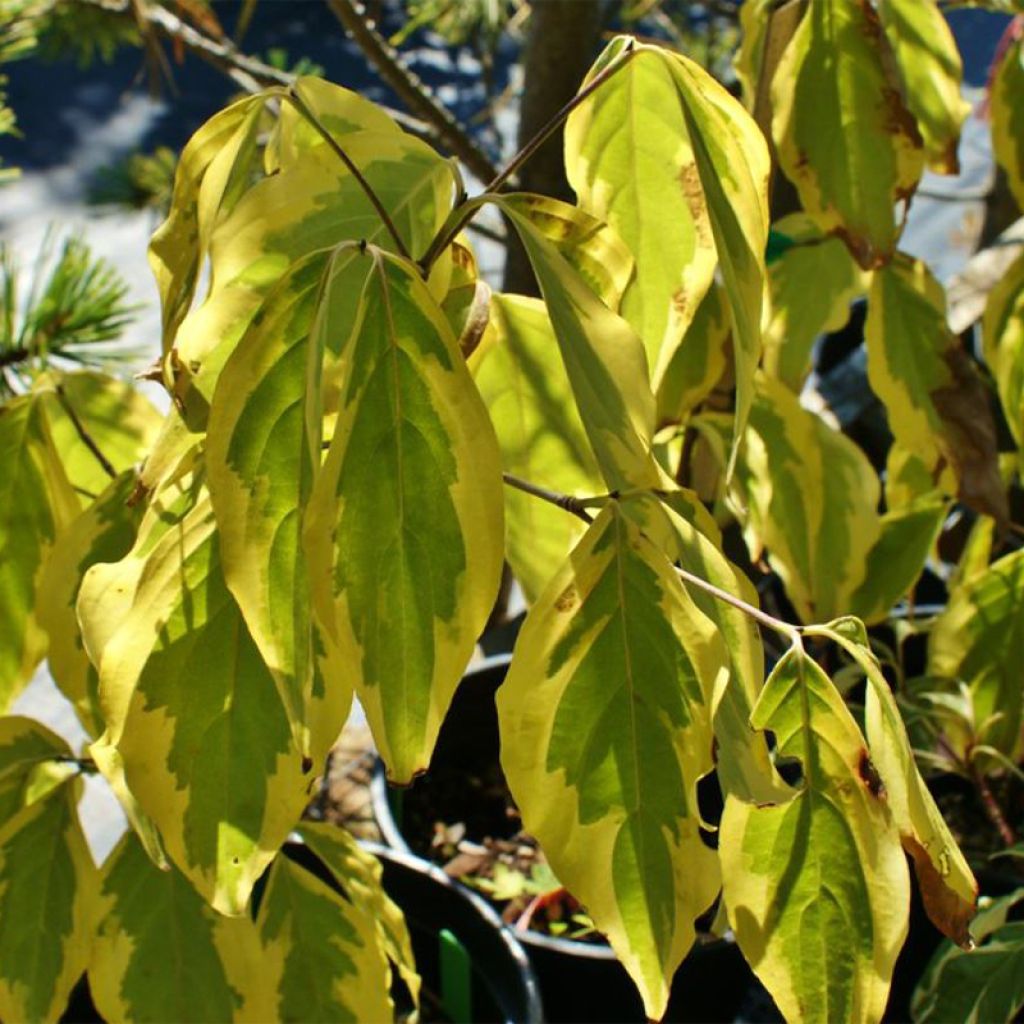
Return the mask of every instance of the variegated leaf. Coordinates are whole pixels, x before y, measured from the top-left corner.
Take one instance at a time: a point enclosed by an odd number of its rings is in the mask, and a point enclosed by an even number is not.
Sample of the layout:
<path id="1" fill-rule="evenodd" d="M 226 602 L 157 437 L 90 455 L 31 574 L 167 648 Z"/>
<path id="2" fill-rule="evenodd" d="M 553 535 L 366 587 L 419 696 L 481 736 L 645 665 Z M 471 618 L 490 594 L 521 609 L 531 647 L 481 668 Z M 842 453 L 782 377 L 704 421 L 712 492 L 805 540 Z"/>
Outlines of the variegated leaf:
<path id="1" fill-rule="evenodd" d="M 934 625 L 929 637 L 928 674 L 964 681 L 970 686 L 976 723 L 979 727 L 992 717 L 984 740 L 1011 758 L 1017 757 L 1024 748 L 1024 684 L 1021 677 L 1019 651 L 1024 650 L 1024 551 L 1016 551 L 997 560 L 985 571 L 962 581 L 952 592 L 947 606 Z"/>
<path id="2" fill-rule="evenodd" d="M 158 870 L 133 834 L 128 832 L 108 858 L 102 874 L 97 930 L 88 967 L 90 994 L 103 1019 L 110 1021 L 136 1020 L 194 1022 L 272 1019 L 275 1007 L 263 990 L 259 943 L 256 930 L 250 917 L 225 917 L 212 910 L 178 869 Z"/>
<path id="3" fill-rule="evenodd" d="M 985 358 L 995 380 L 1007 424 L 1017 444 L 1022 468 L 1024 468 L 1024 255 L 1020 255 L 991 291 L 987 301 L 983 322 L 983 338 Z"/>
<path id="4" fill-rule="evenodd" d="M 608 308 L 581 275 L 528 216 L 533 201 L 527 196 L 512 195 L 493 199 L 519 232 L 539 283 L 584 428 L 604 478 L 611 489 L 660 486 L 661 477 L 649 451 L 654 424 L 655 404 L 648 380 L 645 354 L 640 340 L 628 323 Z"/>
<path id="5" fill-rule="evenodd" d="M 667 557 L 644 536 L 627 508 L 614 503 L 603 510 L 528 615 L 497 700 L 502 741 L 502 765 L 526 828 L 538 837 L 558 878 L 583 902 L 640 989 L 649 1018 L 663 1015 L 673 972 L 695 939 L 693 920 L 713 901 L 718 889 L 716 857 L 700 840 L 695 782 L 711 768 L 710 705 L 715 679 L 725 664 L 725 650 L 712 624 L 687 596 Z"/>
<path id="6" fill-rule="evenodd" d="M 970 942 L 968 926 L 975 912 L 978 887 L 971 871 L 919 772 L 899 708 L 870 645 L 864 626 L 857 619 L 843 619 L 813 631 L 814 635 L 832 640 L 850 655 L 865 674 L 869 684 L 865 704 L 865 727 L 872 760 L 880 778 L 904 847 L 913 860 L 919 886 L 927 913 L 937 928 L 962 946 Z"/>
<path id="7" fill-rule="evenodd" d="M 890 427 L 900 445 L 918 457 L 948 494 L 957 494 L 970 506 L 1005 521 L 1006 499 L 997 464 L 996 432 L 988 407 L 986 391 L 956 336 L 947 328 L 944 291 L 924 263 L 901 254 L 888 266 L 874 272 L 869 297 L 869 311 L 865 329 L 868 357 L 868 377 L 873 389 L 886 405 Z"/>
<path id="8" fill-rule="evenodd" d="M 440 722 L 494 602 L 500 580 L 504 536 L 499 451 L 491 424 L 447 321 L 412 266 L 380 250 L 368 248 L 356 260 L 367 270 L 357 303 L 348 295 L 345 315 L 329 322 L 343 368 L 338 417 L 330 447 L 307 510 L 306 531 L 314 608 L 328 646 L 336 652 L 350 674 L 392 778 L 405 782 L 427 765 Z"/>
<path id="9" fill-rule="evenodd" d="M 92 737 L 98 737 L 104 728 L 98 698 L 98 676 L 86 653 L 76 612 L 76 605 L 84 573 L 95 563 L 119 561 L 132 548 L 142 508 L 128 503 L 135 486 L 135 474 L 129 471 L 119 476 L 63 530 L 40 578 L 36 616 L 49 637 L 48 651 L 49 669 L 58 687 L 73 705 L 80 720 Z"/>
<path id="10" fill-rule="evenodd" d="M 390 996 L 388 963 L 371 910 L 341 893 L 328 868 L 320 878 L 282 853 L 274 862 L 256 921 L 262 946 L 261 966 L 276 993 L 275 1017 L 280 1020 L 331 1022 L 388 1021 L 394 1016 Z"/>
<path id="11" fill-rule="evenodd" d="M 582 497 L 602 493 L 603 485 L 576 409 L 550 321 L 542 301 L 514 295 L 494 295 L 492 310 L 495 337 L 474 376 L 497 432 L 505 470 L 533 483 Z M 557 508 L 508 486 L 505 491 L 506 556 L 529 602 L 535 601 L 582 531 L 582 522 Z"/>
<path id="12" fill-rule="evenodd" d="M 719 848 L 723 877 L 723 897 L 741 950 L 787 1020 L 826 1024 L 833 1021 L 866 1022 L 881 1020 L 895 963 L 907 933 L 910 895 L 908 873 L 899 835 L 883 792 L 875 784 L 875 774 L 863 738 L 837 690 L 814 662 L 795 647 L 776 665 L 753 712 L 752 726 L 773 731 L 779 755 L 799 759 L 804 777 L 789 801 L 760 805 L 728 797 L 720 826 Z"/>
<path id="13" fill-rule="evenodd" d="M 783 382 L 796 393 L 800 392 L 809 369 L 813 344 L 820 334 L 841 329 L 849 318 L 851 301 L 866 291 L 868 281 L 840 240 L 822 235 L 806 214 L 794 214 L 779 221 L 774 229 L 797 243 L 786 249 L 769 267 L 770 309 L 764 332 L 764 369 L 766 374 Z"/>
<path id="14" fill-rule="evenodd" d="M 1024 92 L 1024 36 L 1020 36 L 1008 46 L 999 65 L 990 94 L 992 125 L 992 142 L 995 159 L 1006 172 L 1008 184 L 1019 206 L 1024 207 Z"/>
<path id="15" fill-rule="evenodd" d="M 3 625 L 3 638 L 0 644 L 0 710 L 6 709 L 31 677 L 46 651 L 47 638 L 35 614 L 37 591 L 42 570 L 63 528 L 77 515 L 80 506 L 65 473 L 50 431 L 44 406 L 35 395 L 25 395 L 0 406 L 0 498 L 0 621 Z"/>
<path id="16" fill-rule="evenodd" d="M 864 270 L 883 265 L 892 257 L 900 230 L 893 211 L 898 201 L 910 198 L 924 168 L 924 148 L 914 117 L 905 105 L 891 49 L 871 0 L 833 0 L 808 4 L 802 21 L 780 61 L 772 82 L 773 132 L 782 169 L 797 188 L 804 208 L 825 232 L 839 234 Z"/>
<path id="17" fill-rule="evenodd" d="M 327 752 L 323 748 L 304 756 L 273 680 L 224 581 L 212 510 L 199 473 L 184 478 L 180 492 L 164 511 L 159 533 L 143 523 L 135 547 L 121 563 L 93 568 L 87 576 L 78 605 L 83 619 L 104 610 L 103 600 L 88 604 L 103 581 L 119 602 L 129 597 L 117 628 L 105 638 L 99 663 L 100 698 L 108 728 L 99 745 L 116 747 L 130 794 L 159 829 L 168 855 L 209 903 L 225 914 L 243 913 L 252 887 L 300 815 L 308 796 L 313 767 Z M 325 711 L 339 732 L 348 702 L 329 695 Z"/>
<path id="18" fill-rule="evenodd" d="M 745 534 L 753 558 L 766 547 L 770 564 L 778 573 L 802 621 L 811 622 L 844 614 L 850 597 L 864 579 L 866 557 L 880 534 L 876 510 L 881 491 L 873 467 L 855 444 L 805 408 L 783 384 L 762 377 L 735 477 L 746 511 Z"/>
<path id="19" fill-rule="evenodd" d="M 81 779 L 69 778 L 52 788 L 52 780 L 44 788 L 45 795 L 25 803 L 0 826 L 0 1017 L 6 1021 L 56 1021 L 60 1017 L 72 988 L 86 967 L 94 924 L 94 904 L 98 877 L 79 823 L 76 806 L 81 792 Z M 71 751 L 61 744 L 68 757 Z"/>
<path id="20" fill-rule="evenodd" d="M 961 95 L 963 68 L 959 51 L 950 26 L 935 0 L 885 0 L 878 6 L 882 24 L 895 56 L 907 106 L 915 118 L 924 143 L 929 167 L 939 174 L 959 174 L 958 146 L 961 127 L 970 111 L 970 105 Z"/>

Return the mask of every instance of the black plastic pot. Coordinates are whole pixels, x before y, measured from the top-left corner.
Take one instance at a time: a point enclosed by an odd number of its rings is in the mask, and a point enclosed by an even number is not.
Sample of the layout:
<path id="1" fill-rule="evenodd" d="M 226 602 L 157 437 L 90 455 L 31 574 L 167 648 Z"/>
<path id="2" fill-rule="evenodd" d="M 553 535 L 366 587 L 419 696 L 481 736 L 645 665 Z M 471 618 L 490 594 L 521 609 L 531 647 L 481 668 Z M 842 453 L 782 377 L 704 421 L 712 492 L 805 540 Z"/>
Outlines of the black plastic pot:
<path id="1" fill-rule="evenodd" d="M 637 989 L 607 944 L 574 941 L 518 929 L 515 933 L 529 957 L 541 986 L 545 1015 L 549 1021 L 627 1022 L 647 1020 Z M 371 785 L 374 810 L 384 839 L 395 851 L 412 852 L 399 822 L 406 795 L 430 785 L 431 776 L 443 771 L 469 778 L 484 765 L 495 772 L 499 742 L 494 696 L 508 668 L 509 654 L 491 657 L 464 677 L 441 731 L 429 772 L 408 791 L 390 790 L 379 763 Z M 775 1010 L 770 998 L 755 996 L 760 987 L 732 939 L 718 939 L 705 942 L 700 939 L 675 975 L 665 1021 L 733 1021 L 748 1005 L 766 1000 L 769 1012 Z M 779 1019 L 777 1015 L 747 1019 Z"/>
<path id="2" fill-rule="evenodd" d="M 410 933 L 417 966 L 425 989 L 421 1019 L 437 1019 L 428 1015 L 440 1011 L 444 1018 L 458 1022 L 504 1022 L 508 1024 L 540 1024 L 543 1020 L 539 984 L 527 955 L 490 905 L 476 894 L 453 882 L 442 870 L 413 854 L 363 841 L 362 847 L 379 858 L 383 866 L 383 888 L 403 911 Z M 307 846 L 292 842 L 283 847 L 286 855 L 334 886 L 333 876 Z"/>

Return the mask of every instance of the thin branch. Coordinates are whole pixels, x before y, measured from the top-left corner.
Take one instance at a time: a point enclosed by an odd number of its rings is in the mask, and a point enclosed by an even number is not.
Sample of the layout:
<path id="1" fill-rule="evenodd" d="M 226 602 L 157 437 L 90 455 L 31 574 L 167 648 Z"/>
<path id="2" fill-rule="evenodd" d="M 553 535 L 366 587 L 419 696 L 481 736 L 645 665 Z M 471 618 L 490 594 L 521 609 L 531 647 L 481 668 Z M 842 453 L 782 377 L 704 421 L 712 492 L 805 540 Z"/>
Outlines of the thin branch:
<path id="1" fill-rule="evenodd" d="M 481 151 L 447 108 L 441 104 L 421 80 L 403 66 L 397 53 L 377 31 L 361 5 L 353 0 L 326 0 L 330 9 L 386 83 L 390 86 L 412 113 L 432 126 L 440 143 L 452 154 L 464 163 L 474 175 L 484 181 L 494 177 L 497 172 L 489 158 Z"/>
<path id="2" fill-rule="evenodd" d="M 502 476 L 505 484 L 545 501 L 567 511 L 589 524 L 594 521 L 586 510 L 581 500 L 569 495 L 553 491 L 517 477 L 511 474 L 503 472 Z"/>
<path id="3" fill-rule="evenodd" d="M 105 473 L 113 480 L 118 475 L 116 469 L 103 453 L 85 428 L 77 414 L 68 400 L 62 385 L 58 384 L 54 390 L 59 402 L 71 421 L 73 426 L 81 441 L 93 455 Z"/>
<path id="4" fill-rule="evenodd" d="M 789 638 L 794 643 L 800 644 L 803 627 L 783 621 L 767 613 L 706 580 L 678 566 L 673 567 L 682 580 L 744 613 L 762 625 Z M 580 499 L 542 487 L 516 477 L 508 473 L 502 473 L 503 479 L 506 484 L 570 512 L 589 524 L 593 522 L 585 507 L 587 503 L 611 499 L 620 497 L 614 493 L 595 499 Z"/>
<path id="5" fill-rule="evenodd" d="M 1008 823 L 985 777 L 976 767 L 972 765 L 970 771 L 971 778 L 978 792 L 984 811 L 1005 845 L 1012 848 L 1018 840 L 1014 831 Z"/>
<path id="6" fill-rule="evenodd" d="M 482 194 L 455 207 L 448 219 L 431 243 L 419 264 L 424 275 L 428 273 L 434 262 L 466 226 L 479 208 L 484 197 L 501 189 L 519 169 L 544 143 L 558 128 L 571 112 L 625 65 L 637 51 L 628 43 L 621 53 L 560 109 L 547 123 L 509 162 L 503 170 L 493 176 Z M 348 0 L 328 0 L 332 3 L 344 3 Z"/>
<path id="7" fill-rule="evenodd" d="M 410 258 L 408 250 L 392 219 L 367 179 L 338 142 L 333 138 L 314 113 L 292 87 L 285 95 L 285 99 L 293 104 L 301 115 L 310 123 L 353 175 L 366 195 L 381 221 L 393 239 L 400 255 L 406 259 Z"/>
<path id="8" fill-rule="evenodd" d="M 212 39 L 162 6 L 147 3 L 143 9 L 146 23 L 166 39 L 177 42 L 194 54 L 224 73 L 246 92 L 255 93 L 269 87 L 278 86 L 289 87 L 294 84 L 297 76 L 274 67 L 242 52 L 230 41 Z M 416 135 L 429 138 L 436 135 L 427 124 L 402 112 L 381 106 L 385 111 L 404 128 Z M 112 13 L 132 17 L 132 6 L 124 0 L 75 0 L 80 4 L 97 8 Z"/>

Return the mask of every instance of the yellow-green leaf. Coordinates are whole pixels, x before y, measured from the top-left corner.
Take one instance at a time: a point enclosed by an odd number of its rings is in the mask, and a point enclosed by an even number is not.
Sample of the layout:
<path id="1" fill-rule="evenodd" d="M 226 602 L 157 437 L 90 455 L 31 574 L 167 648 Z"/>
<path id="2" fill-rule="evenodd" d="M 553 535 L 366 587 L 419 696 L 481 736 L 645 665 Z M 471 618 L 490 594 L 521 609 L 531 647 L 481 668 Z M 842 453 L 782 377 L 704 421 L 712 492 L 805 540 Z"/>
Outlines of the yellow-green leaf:
<path id="1" fill-rule="evenodd" d="M 503 558 L 501 457 L 492 426 L 445 317 L 411 265 L 376 248 L 367 248 L 355 261 L 365 269 L 365 283 L 356 302 L 350 294 L 336 320 L 328 308 L 326 328 L 337 347 L 343 373 L 337 424 L 307 511 L 306 530 L 314 608 L 328 646 L 335 650 L 355 686 L 390 774 L 404 782 L 427 765 L 440 722 L 497 595 Z"/>
<path id="2" fill-rule="evenodd" d="M 988 298 L 983 321 L 983 337 L 985 358 L 995 380 L 1007 424 L 1018 446 L 1022 467 L 1024 467 L 1024 254 L 1010 266 L 1003 278 L 993 288 Z"/>
<path id="3" fill-rule="evenodd" d="M 899 254 L 891 264 L 874 272 L 869 297 L 869 311 L 865 329 L 868 358 L 868 377 L 873 389 L 886 405 L 890 427 L 900 445 L 918 457 L 948 494 L 958 494 L 966 504 L 1005 520 L 1006 500 L 997 465 L 996 436 L 986 398 L 986 392 L 961 345 L 946 323 L 945 292 L 922 261 Z"/>
<path id="4" fill-rule="evenodd" d="M 929 167 L 937 173 L 954 175 L 959 173 L 958 148 L 960 129 L 970 110 L 970 105 L 961 95 L 963 67 L 956 41 L 945 17 L 934 0 L 886 0 L 878 6 L 882 23 L 895 56 L 907 105 L 914 116 L 923 139 Z"/>
<path id="5" fill-rule="evenodd" d="M 294 739 L 294 729 L 275 684 L 224 582 L 212 509 L 198 474 L 188 479 L 175 504 L 164 510 L 163 531 L 157 536 L 143 524 L 134 550 L 119 564 L 93 567 L 82 589 L 85 597 L 90 580 L 104 580 L 111 589 L 124 588 L 129 602 L 116 629 L 105 640 L 99 665 L 101 703 L 108 728 L 100 743 L 117 747 L 128 788 L 143 811 L 158 827 L 168 855 L 208 902 L 223 913 L 242 914 L 251 889 L 298 818 L 307 800 L 313 765 L 327 750 L 313 750 L 307 759 Z M 102 603 L 82 607 L 83 617 L 103 609 Z"/>
<path id="6" fill-rule="evenodd" d="M 298 831 L 303 840 L 343 887 L 350 902 L 367 911 L 374 921 L 379 946 L 399 971 L 418 1006 L 420 978 L 417 973 L 410 936 L 403 913 L 383 889 L 381 864 L 377 858 L 363 849 L 346 829 L 328 823 L 304 822 Z"/>
<path id="7" fill-rule="evenodd" d="M 74 772 L 74 766 L 69 763 L 72 753 L 66 742 L 48 728 L 33 719 L 22 716 L 2 716 L 0 720 L 0 829 L 19 811 L 46 795 Z"/>
<path id="8" fill-rule="evenodd" d="M 649 452 L 654 425 L 655 405 L 649 383 L 644 348 L 629 324 L 607 307 L 579 273 L 529 217 L 531 198 L 513 195 L 493 199 L 518 230 L 539 282 L 584 428 L 605 480 L 612 489 L 660 485 L 660 476 Z"/>
<path id="9" fill-rule="evenodd" d="M 78 820 L 76 806 L 81 789 L 80 779 L 68 779 L 41 798 L 22 807 L 0 827 L 0 1017 L 6 1021 L 56 1021 L 63 1011 L 71 989 L 86 967 L 92 935 L 97 874 Z"/>
<path id="10" fill-rule="evenodd" d="M 611 224 L 636 258 L 639 271 L 624 295 L 620 311 L 644 343 L 655 389 L 712 280 L 716 262 L 715 245 L 672 66 L 657 50 L 641 48 L 615 74 L 572 112 L 565 127 L 566 172 L 582 208 Z M 623 39 L 610 44 L 590 69 L 584 86 L 622 53 Z"/>
<path id="11" fill-rule="evenodd" d="M 129 382 L 91 371 L 63 374 L 49 373 L 37 380 L 34 389 L 45 403 L 54 444 L 72 486 L 87 496 L 99 495 L 111 481 L 108 470 L 83 440 L 81 432 L 86 434 L 116 474 L 128 469 L 141 460 L 157 437 L 162 419 L 152 403 Z"/>
<path id="12" fill-rule="evenodd" d="M 294 165 L 256 183 L 214 231 L 211 241 L 212 288 L 209 297 L 183 322 L 176 346 L 177 391 L 186 393 L 195 388 L 196 416 L 202 418 L 220 371 L 258 306 L 291 264 L 310 254 L 346 241 L 364 241 L 391 249 L 395 243 L 357 180 L 328 147 L 316 147 Z M 345 137 L 345 149 L 381 202 L 412 255 L 421 256 L 447 216 L 452 202 L 451 166 L 424 142 L 399 132 L 360 131 Z"/>
<path id="13" fill-rule="evenodd" d="M 905 850 L 912 857 L 925 908 L 932 922 L 945 934 L 962 946 L 969 942 L 968 925 L 974 915 L 977 896 L 977 883 L 917 768 L 908 735 L 895 699 L 869 644 L 863 625 L 855 619 L 843 619 L 814 632 L 839 644 L 862 669 L 869 683 L 865 703 L 865 726 L 873 764 L 879 775 Z"/>
<path id="14" fill-rule="evenodd" d="M 773 132 L 782 169 L 797 188 L 804 208 L 825 232 L 840 235 L 864 270 L 883 265 L 893 256 L 900 229 L 893 212 L 898 201 L 910 198 L 924 167 L 923 143 L 914 118 L 905 104 L 890 47 L 870 0 L 830 0 L 826 3 L 811 3 L 778 66 L 772 82 Z"/>
<path id="15" fill-rule="evenodd" d="M 719 889 L 716 857 L 700 840 L 695 782 L 711 768 L 710 692 L 725 663 L 725 649 L 712 624 L 685 593 L 668 558 L 644 536 L 626 508 L 613 503 L 603 510 L 531 610 L 518 639 L 509 672 L 497 698 L 502 744 L 502 765 L 526 828 L 539 839 L 558 878 L 580 899 L 639 987 L 649 1018 L 663 1015 L 673 972 L 694 941 L 694 920 L 711 902 Z"/>
<path id="16" fill-rule="evenodd" d="M 855 444 L 804 407 L 782 383 L 762 377 L 737 469 L 736 481 L 746 509 L 745 534 L 753 558 L 766 547 L 770 564 L 779 574 L 802 621 L 811 622 L 836 617 L 847 610 L 849 598 L 864 580 L 866 557 L 880 534 L 876 511 L 880 493 L 878 477 L 865 456 Z"/>
<path id="17" fill-rule="evenodd" d="M 257 933 L 250 917 L 232 918 L 215 913 L 176 868 L 160 871 L 151 861 L 134 835 L 129 832 L 110 855 L 103 869 L 97 930 L 88 969 L 90 993 L 103 1019 L 110 1021 L 130 1020 L 196 1022 L 271 1019 L 273 1004 L 259 1001 L 261 965 Z"/>
<path id="18" fill-rule="evenodd" d="M 173 344 L 179 327 L 191 307 L 201 266 L 207 254 L 212 232 L 224 206 L 228 210 L 247 185 L 254 153 L 255 134 L 266 97 L 258 95 L 242 99 L 216 114 L 190 138 L 179 158 L 169 216 L 153 236 L 149 249 L 149 258 L 161 298 L 163 329 L 163 349 L 166 355 Z"/>
<path id="19" fill-rule="evenodd" d="M 798 394 L 809 371 L 813 343 L 820 334 L 841 329 L 848 319 L 852 300 L 864 293 L 868 282 L 840 240 L 823 236 L 806 214 L 794 214 L 779 221 L 774 228 L 797 243 L 784 251 L 769 267 L 770 311 L 764 334 L 764 369 L 767 374 L 781 381 Z"/>
<path id="20" fill-rule="evenodd" d="M 791 649 L 775 667 L 754 710 L 752 725 L 774 732 L 779 756 L 798 758 L 804 775 L 800 787 L 787 802 L 759 805 L 728 797 L 720 826 L 719 848 L 723 877 L 723 895 L 740 949 L 787 1020 L 825 1024 L 835 1021 L 864 1022 L 881 1020 L 896 959 L 907 933 L 910 894 L 908 872 L 898 833 L 884 795 L 874 783 L 874 771 L 863 738 L 837 690 L 819 667 L 799 649 Z"/>
<path id="21" fill-rule="evenodd" d="M 111 482 L 99 497 L 76 517 L 61 534 L 41 576 L 37 600 L 37 618 L 49 637 L 48 657 L 50 671 L 58 687 L 74 706 L 79 718 L 92 737 L 98 737 L 104 729 L 98 701 L 98 676 L 85 651 L 76 612 L 76 605 L 84 573 L 94 563 L 119 561 L 132 547 L 142 508 L 127 504 L 135 486 L 134 473 L 125 472 Z"/>
<path id="22" fill-rule="evenodd" d="M 320 878 L 282 853 L 274 862 L 256 921 L 262 945 L 261 967 L 273 981 L 277 996 L 275 1015 L 278 1020 L 332 1022 L 391 1021 L 394 1012 L 389 994 L 390 970 L 370 908 L 359 905 L 350 897 L 343 894 L 326 869 L 327 878 Z"/>
<path id="23" fill-rule="evenodd" d="M 508 294 L 493 296 L 492 317 L 496 337 L 476 373 L 476 381 L 495 426 L 505 471 L 538 485 L 582 497 L 602 493 L 603 485 L 576 409 L 550 321 L 542 301 Z M 535 600 L 582 532 L 583 522 L 563 511 L 511 487 L 505 487 L 506 556 L 530 603 Z"/>
<path id="24" fill-rule="evenodd" d="M 6 709 L 30 678 L 46 651 L 47 639 L 35 613 L 37 590 L 43 568 L 61 531 L 79 511 L 79 504 L 64 471 L 50 431 L 44 407 L 33 394 L 11 400 L 0 408 L 0 552 L 0 621 L 3 625 L 3 638 L 0 644 L 0 710 Z"/>
<path id="25" fill-rule="evenodd" d="M 995 159 L 1006 172 L 1009 186 L 1019 206 L 1024 207 L 1024 93 L 1024 39 L 1018 38 L 1006 50 L 995 77 L 990 94 L 992 125 L 992 142 Z"/>
<path id="26" fill-rule="evenodd" d="M 1024 648 L 1024 551 L 1018 551 L 1000 558 L 984 572 L 963 580 L 952 592 L 946 608 L 934 624 L 929 639 L 928 674 L 964 681 L 970 686 L 976 722 L 979 726 L 992 716 L 998 716 L 990 725 L 985 741 L 1014 759 L 1023 751 L 1024 689 L 1021 684 L 1020 653 Z"/>
<path id="27" fill-rule="evenodd" d="M 709 395 L 722 378 L 727 366 L 726 346 L 730 337 L 731 323 L 724 288 L 713 282 L 696 311 L 688 328 L 666 367 L 657 390 L 657 421 L 659 428 L 667 424 L 683 422 L 691 411 Z"/>

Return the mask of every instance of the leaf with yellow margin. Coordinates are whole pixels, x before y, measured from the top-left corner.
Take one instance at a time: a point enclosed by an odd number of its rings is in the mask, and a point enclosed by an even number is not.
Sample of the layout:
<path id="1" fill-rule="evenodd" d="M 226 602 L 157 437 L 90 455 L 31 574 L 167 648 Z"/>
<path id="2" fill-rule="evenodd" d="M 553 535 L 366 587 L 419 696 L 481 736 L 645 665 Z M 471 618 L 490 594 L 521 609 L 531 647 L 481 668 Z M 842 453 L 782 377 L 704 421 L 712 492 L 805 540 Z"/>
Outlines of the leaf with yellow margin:
<path id="1" fill-rule="evenodd" d="M 914 116 L 923 139 L 929 167 L 938 174 L 959 174 L 958 146 L 961 126 L 970 112 L 970 105 L 961 95 L 963 68 L 959 51 L 950 26 L 935 0 L 884 0 L 879 6 L 881 21 L 895 57 L 907 105 Z"/>
<path id="2" fill-rule="evenodd" d="M 887 262 L 894 253 L 901 226 L 895 221 L 894 206 L 912 195 L 924 168 L 924 145 L 914 117 L 905 104 L 891 49 L 871 0 L 831 0 L 825 3 L 808 3 L 804 17 L 781 59 L 772 82 L 773 133 L 782 170 L 797 187 L 803 206 L 824 232 L 840 235 L 861 267 L 871 269 Z"/>
<path id="3" fill-rule="evenodd" d="M 605 507 L 526 617 L 506 679 L 497 694 L 503 769 L 526 828 L 539 839 L 556 875 L 584 905 L 640 989 L 648 1017 L 658 1019 L 664 1012 L 673 973 L 695 940 L 694 919 L 710 905 L 718 891 L 717 858 L 701 841 L 695 783 L 711 769 L 710 702 L 715 681 L 727 654 L 714 626 L 687 596 L 667 556 L 644 535 L 628 509 L 633 502 Z"/>
<path id="4" fill-rule="evenodd" d="M 907 934 L 910 899 L 909 876 L 899 834 L 860 732 L 835 687 L 821 669 L 798 648 L 791 649 L 776 665 L 754 710 L 751 725 L 774 732 L 779 756 L 799 759 L 804 777 L 788 801 L 759 805 L 728 797 L 720 826 L 719 849 L 728 917 L 745 958 L 772 996 L 785 1019 L 817 1024 L 878 1021 L 883 1016 L 895 962 Z"/>
<path id="5" fill-rule="evenodd" d="M 503 560 L 501 459 L 494 431 L 447 320 L 412 265 L 379 249 L 367 247 L 352 264 L 364 268 L 361 291 L 339 289 L 343 312 L 335 318 L 326 297 L 327 326 L 343 366 L 338 417 L 324 465 L 315 482 L 306 517 L 305 537 L 310 566 L 313 607 L 327 646 L 337 653 L 364 707 L 378 747 L 392 777 L 404 783 L 427 766 L 440 723 L 497 596 Z"/>
<path id="6" fill-rule="evenodd" d="M 990 93 L 993 150 L 996 161 L 1005 170 L 1009 186 L 1019 207 L 1024 207 L 1024 102 L 1024 39 L 1018 38 L 1007 47 L 997 70 Z"/>
<path id="7" fill-rule="evenodd" d="M 982 331 L 985 358 L 995 380 L 1006 421 L 1020 453 L 1020 464 L 1024 469 L 1024 255 L 1020 255 L 989 294 L 984 314 Z"/>
<path id="8" fill-rule="evenodd" d="M 581 497 L 599 494 L 604 488 L 576 409 L 550 321 L 542 301 L 517 295 L 494 295 L 492 306 L 494 340 L 474 377 L 495 426 L 504 469 L 523 480 Z M 551 505 L 511 487 L 505 487 L 506 557 L 528 601 L 534 602 L 583 530 L 582 521 Z"/>
<path id="9" fill-rule="evenodd" d="M 865 726 L 872 761 L 880 779 L 905 849 L 913 861 L 925 908 L 933 924 L 960 945 L 968 945 L 969 937 L 968 926 L 976 910 L 977 882 L 918 770 L 909 738 L 898 706 L 870 645 L 864 625 L 856 619 L 846 618 L 813 630 L 810 634 L 834 640 L 863 670 L 869 684 L 865 702 Z"/>

